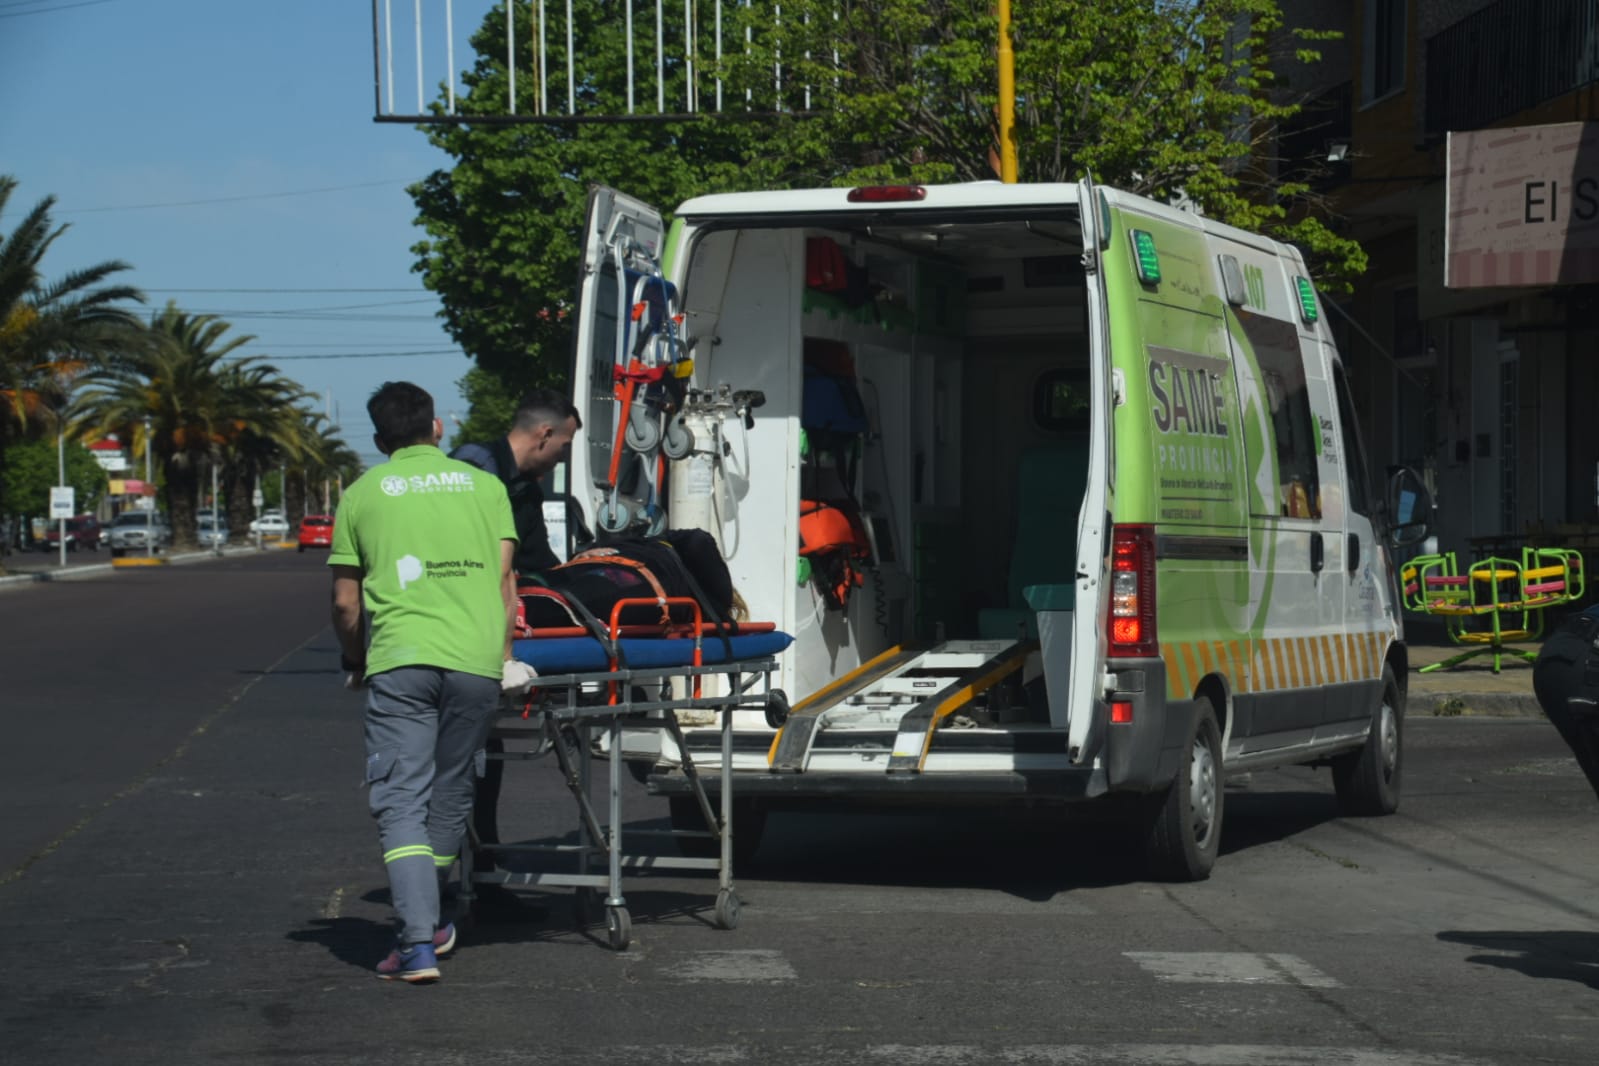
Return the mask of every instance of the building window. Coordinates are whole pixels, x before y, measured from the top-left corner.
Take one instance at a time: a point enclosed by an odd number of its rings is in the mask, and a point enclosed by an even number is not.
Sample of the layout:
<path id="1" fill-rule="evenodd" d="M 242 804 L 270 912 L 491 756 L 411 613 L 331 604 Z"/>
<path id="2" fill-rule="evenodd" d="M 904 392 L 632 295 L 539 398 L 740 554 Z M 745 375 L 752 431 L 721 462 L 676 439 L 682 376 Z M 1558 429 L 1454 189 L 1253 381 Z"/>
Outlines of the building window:
<path id="1" fill-rule="evenodd" d="M 1363 102 L 1370 103 L 1402 90 L 1404 86 L 1407 15 L 1407 0 L 1365 0 L 1363 61 L 1364 75 Z"/>

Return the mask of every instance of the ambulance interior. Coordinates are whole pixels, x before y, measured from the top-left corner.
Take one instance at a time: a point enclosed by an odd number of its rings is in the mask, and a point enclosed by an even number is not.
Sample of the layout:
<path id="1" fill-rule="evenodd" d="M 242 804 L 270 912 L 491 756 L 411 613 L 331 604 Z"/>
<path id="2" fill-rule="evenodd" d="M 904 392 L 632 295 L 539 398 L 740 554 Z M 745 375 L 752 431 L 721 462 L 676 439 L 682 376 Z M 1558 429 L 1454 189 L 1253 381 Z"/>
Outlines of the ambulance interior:
<path id="1" fill-rule="evenodd" d="M 1036 616 L 1021 591 L 1030 585 L 1055 589 L 1053 609 L 1070 609 L 1078 518 L 1086 481 L 1090 411 L 1085 277 L 1075 208 L 1053 216 L 942 224 L 884 214 L 708 229 L 693 234 L 680 298 L 696 389 L 756 390 L 764 405 L 720 426 L 714 480 L 673 462 L 672 526 L 701 525 L 715 533 L 752 618 L 774 619 L 796 636 L 782 669 L 784 689 L 799 700 L 892 647 L 962 638 L 1038 639 Z M 976 726 L 1047 725 L 1049 704 L 1036 654 L 1013 686 L 967 711 Z M 611 430 L 603 424 L 589 427 L 590 441 L 607 441 Z M 609 373 L 597 351 L 595 374 Z"/>

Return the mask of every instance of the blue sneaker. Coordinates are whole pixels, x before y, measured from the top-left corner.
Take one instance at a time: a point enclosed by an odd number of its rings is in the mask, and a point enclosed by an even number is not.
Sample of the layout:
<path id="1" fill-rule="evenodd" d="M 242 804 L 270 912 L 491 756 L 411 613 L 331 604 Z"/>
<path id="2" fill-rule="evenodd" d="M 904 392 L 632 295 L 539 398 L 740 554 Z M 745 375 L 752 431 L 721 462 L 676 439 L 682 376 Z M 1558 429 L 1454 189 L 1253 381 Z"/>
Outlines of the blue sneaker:
<path id="1" fill-rule="evenodd" d="M 456 931 L 453 921 L 437 929 L 433 937 L 432 943 L 435 955 L 441 957 L 452 952 L 456 946 Z"/>
<path id="2" fill-rule="evenodd" d="M 384 980 L 398 980 L 410 983 L 420 983 L 434 981 L 440 977 L 434 945 L 429 942 L 407 945 L 398 945 L 376 968 L 377 976 Z"/>

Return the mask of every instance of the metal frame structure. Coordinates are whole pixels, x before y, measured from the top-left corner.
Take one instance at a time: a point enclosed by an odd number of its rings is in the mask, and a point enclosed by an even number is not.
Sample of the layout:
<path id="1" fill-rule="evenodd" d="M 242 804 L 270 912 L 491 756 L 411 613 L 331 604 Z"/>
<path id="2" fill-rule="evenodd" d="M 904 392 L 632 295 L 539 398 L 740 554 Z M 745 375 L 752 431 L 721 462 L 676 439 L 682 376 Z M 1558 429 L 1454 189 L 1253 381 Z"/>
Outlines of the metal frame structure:
<path id="1" fill-rule="evenodd" d="M 552 15 L 549 0 L 520 0 L 528 8 L 534 39 L 519 46 L 531 54 L 521 64 L 515 23 L 519 0 L 503 0 L 506 17 L 506 94 L 503 111 L 458 112 L 454 0 L 444 0 L 444 61 L 447 71 L 441 108 L 429 109 L 424 59 L 430 45 L 420 0 L 414 0 L 409 43 L 404 40 L 404 18 L 397 31 L 394 14 L 395 0 L 372 0 L 374 99 L 374 122 L 422 125 L 499 125 L 549 123 L 607 123 L 699 120 L 706 117 L 754 119 L 811 115 L 812 85 L 798 86 L 802 108 L 756 109 L 750 88 L 738 94 L 717 73 L 728 54 L 724 33 L 729 8 L 741 8 L 746 16 L 766 6 L 767 0 L 710 0 L 710 28 L 701 25 L 707 0 L 670 0 L 653 0 L 653 18 L 635 19 L 634 6 L 651 0 L 624 0 L 618 28 L 626 37 L 626 110 L 621 114 L 580 112 L 579 87 L 585 83 L 577 59 L 580 42 L 574 28 L 573 0 L 564 0 L 564 11 Z M 396 70 L 396 43 L 414 53 L 416 111 L 400 111 L 395 96 L 401 79 Z M 565 36 L 565 101 L 552 102 L 552 87 L 559 98 L 559 74 L 553 86 L 550 67 L 551 36 Z M 770 75 L 774 98 L 794 88 L 779 47 Z M 533 113 L 518 107 L 518 74 L 531 75 L 538 85 Z M 782 0 L 771 0 L 768 19 L 774 30 L 782 30 Z M 668 110 L 668 83 L 676 81 L 682 96 L 680 110 Z M 681 50 L 666 47 L 681 5 Z M 651 79 L 654 84 L 654 110 L 647 110 L 641 97 Z M 638 67 L 639 52 L 653 50 L 653 70 Z M 746 26 L 743 52 L 750 52 L 754 36 Z M 710 56 L 699 51 L 708 38 Z"/>
<path id="2" fill-rule="evenodd" d="M 766 708 L 776 659 L 766 657 L 704 666 L 614 670 L 540 677 L 537 682 L 538 704 L 524 713 L 531 726 L 519 726 L 515 718 L 496 727 L 495 735 L 520 745 L 489 757 L 522 763 L 553 751 L 577 808 L 577 844 L 485 844 L 469 837 L 461 858 L 463 905 L 470 907 L 475 896 L 473 885 L 490 884 L 512 889 L 551 886 L 577 888 L 579 918 L 587 924 L 604 908 L 609 945 L 624 951 L 631 941 L 631 919 L 622 887 L 622 874 L 659 870 L 715 870 L 719 878 L 713 916 L 716 927 L 728 930 L 737 927 L 741 905 L 733 883 L 732 711 Z M 682 757 L 682 769 L 707 825 L 705 830 L 622 829 L 622 731 L 659 729 L 672 736 Z M 721 716 L 721 764 L 718 775 L 719 809 L 714 808 L 685 742 L 677 716 L 677 711 L 709 711 Z M 629 851 L 629 841 L 640 838 L 706 838 L 719 843 L 719 855 L 710 859 Z M 474 871 L 474 851 L 492 855 L 556 855 L 575 860 L 574 869 Z M 605 817 L 602 821 L 591 796 L 593 741 L 597 732 L 607 737 L 609 761 Z M 728 677 L 727 694 L 702 695 L 701 682 L 709 674 Z M 664 694 L 674 683 L 689 696 L 671 699 Z M 661 694 L 659 699 L 638 698 L 652 690 Z"/>

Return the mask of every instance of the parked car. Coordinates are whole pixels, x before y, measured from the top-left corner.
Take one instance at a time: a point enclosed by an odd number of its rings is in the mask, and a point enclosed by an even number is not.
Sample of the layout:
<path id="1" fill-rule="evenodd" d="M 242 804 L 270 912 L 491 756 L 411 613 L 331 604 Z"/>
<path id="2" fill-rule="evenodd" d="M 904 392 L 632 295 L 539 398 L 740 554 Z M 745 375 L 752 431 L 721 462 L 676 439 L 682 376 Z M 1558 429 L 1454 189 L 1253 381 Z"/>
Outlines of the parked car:
<path id="1" fill-rule="evenodd" d="M 298 550 L 303 553 L 307 547 L 331 547 L 334 522 L 333 515 L 307 515 L 302 519 L 298 534 Z"/>
<path id="2" fill-rule="evenodd" d="M 287 536 L 290 530 L 289 522 L 281 510 L 269 510 L 264 512 L 250 524 L 250 532 L 259 534 L 264 537 L 273 537 L 282 538 Z"/>
<path id="3" fill-rule="evenodd" d="M 101 525 L 93 514 L 83 514 L 66 519 L 65 528 L 66 544 L 68 551 L 74 551 L 82 548 L 92 551 L 98 551 L 102 536 Z M 47 526 L 44 546 L 46 550 L 57 550 L 61 542 L 61 522 L 52 522 Z"/>
<path id="4" fill-rule="evenodd" d="M 159 512 L 139 511 L 129 511 L 118 516 L 112 523 L 109 542 L 113 556 L 120 556 L 129 551 L 143 551 L 158 552 L 173 545 L 173 533 L 165 515 Z"/>
<path id="5" fill-rule="evenodd" d="M 230 535 L 230 529 L 226 517 L 214 518 L 208 513 L 202 512 L 197 521 L 197 540 L 201 548 L 218 548 L 226 545 Z"/>

